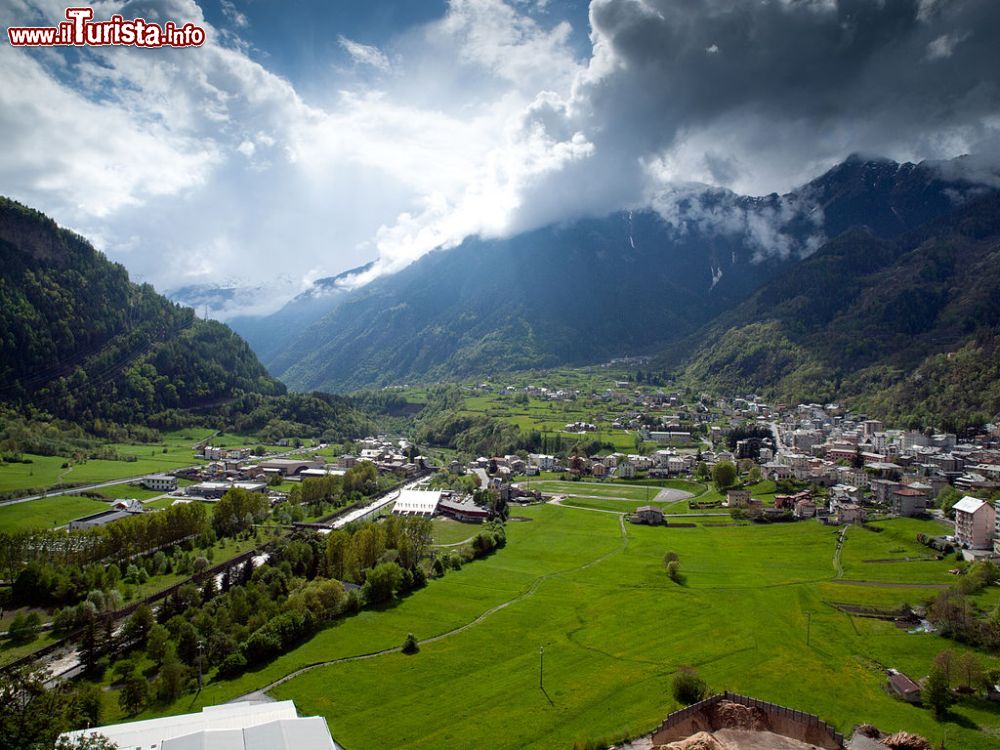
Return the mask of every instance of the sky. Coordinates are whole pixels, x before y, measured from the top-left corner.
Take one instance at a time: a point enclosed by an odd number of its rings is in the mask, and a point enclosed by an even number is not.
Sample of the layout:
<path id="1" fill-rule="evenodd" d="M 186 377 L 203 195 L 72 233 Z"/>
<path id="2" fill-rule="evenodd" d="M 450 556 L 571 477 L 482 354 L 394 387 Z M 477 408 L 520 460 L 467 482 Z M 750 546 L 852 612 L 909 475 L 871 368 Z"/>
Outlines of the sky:
<path id="1" fill-rule="evenodd" d="M 112 16 L 202 25 L 208 36 L 202 48 L 16 48 L 0 43 L 0 192 L 46 212 L 162 291 L 196 285 L 246 287 L 218 316 L 273 310 L 320 278 L 376 261 L 354 284 L 399 270 L 433 248 L 455 246 L 468 236 L 503 237 L 544 225 L 646 206 L 669 214 L 671 200 L 692 185 L 711 185 L 750 195 L 789 191 L 854 153 L 910 161 L 976 154 L 978 164 L 995 165 L 1000 147 L 1000 5 L 993 0 L 388 0 L 100 0 L 92 3 L 96 21 Z M 65 4 L 51 0 L 0 0 L 5 26 L 51 24 L 64 20 Z"/>

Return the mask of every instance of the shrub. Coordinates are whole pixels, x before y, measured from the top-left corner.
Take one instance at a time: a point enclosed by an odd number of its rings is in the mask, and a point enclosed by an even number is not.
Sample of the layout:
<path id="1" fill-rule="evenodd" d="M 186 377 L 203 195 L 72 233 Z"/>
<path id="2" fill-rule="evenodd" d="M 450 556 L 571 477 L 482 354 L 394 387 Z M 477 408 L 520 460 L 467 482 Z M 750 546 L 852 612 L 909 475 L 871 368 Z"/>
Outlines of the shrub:
<path id="1" fill-rule="evenodd" d="M 673 681 L 673 698 L 683 705 L 689 705 L 703 700 L 707 692 L 707 684 L 699 676 L 696 670 L 690 666 L 681 666 Z"/>
<path id="2" fill-rule="evenodd" d="M 402 653 L 409 655 L 417 653 L 420 649 L 416 638 L 413 633 L 408 633 L 401 649 Z"/>

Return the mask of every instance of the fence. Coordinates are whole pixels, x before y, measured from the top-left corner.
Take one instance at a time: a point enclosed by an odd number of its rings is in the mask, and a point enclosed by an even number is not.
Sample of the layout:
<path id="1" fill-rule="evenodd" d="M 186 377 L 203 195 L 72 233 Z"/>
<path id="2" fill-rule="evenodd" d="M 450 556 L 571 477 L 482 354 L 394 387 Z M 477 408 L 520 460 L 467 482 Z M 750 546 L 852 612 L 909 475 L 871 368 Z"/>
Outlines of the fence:
<path id="1" fill-rule="evenodd" d="M 778 734 L 833 750 L 844 748 L 845 737 L 831 725 L 814 715 L 761 700 L 726 691 L 670 714 L 653 733 L 653 745 L 681 739 L 704 729 L 711 731 L 722 727 L 714 726 L 713 716 L 715 707 L 724 701 L 758 709 L 766 714 L 771 730 Z"/>

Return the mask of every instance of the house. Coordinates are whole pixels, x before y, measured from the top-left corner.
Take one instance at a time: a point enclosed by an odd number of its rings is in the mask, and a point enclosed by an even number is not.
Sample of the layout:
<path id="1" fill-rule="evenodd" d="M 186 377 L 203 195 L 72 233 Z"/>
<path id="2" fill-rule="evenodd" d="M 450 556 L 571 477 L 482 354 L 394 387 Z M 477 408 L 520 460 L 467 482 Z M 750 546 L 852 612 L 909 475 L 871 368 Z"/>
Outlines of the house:
<path id="1" fill-rule="evenodd" d="M 995 528 L 995 510 L 992 505 L 982 500 L 967 495 L 952 507 L 955 513 L 955 535 L 957 543 L 961 546 L 975 550 L 992 548 Z"/>
<path id="2" fill-rule="evenodd" d="M 887 688 L 891 694 L 900 699 L 910 703 L 916 704 L 920 703 L 921 693 L 921 689 L 919 685 L 906 675 L 894 669 L 889 669 Z"/>
<path id="3" fill-rule="evenodd" d="M 860 524 L 864 522 L 866 517 L 866 511 L 859 505 L 851 503 L 838 503 L 835 512 L 835 519 L 837 524 Z"/>
<path id="4" fill-rule="evenodd" d="M 621 461 L 616 468 L 616 474 L 619 478 L 626 479 L 631 479 L 635 477 L 636 473 L 635 465 L 630 461 L 626 459 Z"/>
<path id="5" fill-rule="evenodd" d="M 636 511 L 632 518 L 633 523 L 639 523 L 651 525 L 662 525 L 664 521 L 664 515 L 660 508 L 653 506 L 641 506 Z"/>
<path id="6" fill-rule="evenodd" d="M 787 465 L 773 461 L 765 463 L 761 468 L 763 478 L 767 480 L 775 481 L 788 480 L 792 475 L 792 469 Z"/>
<path id="7" fill-rule="evenodd" d="M 814 517 L 817 512 L 817 504 L 810 499 L 801 499 L 795 503 L 793 514 L 795 517 L 801 519 Z"/>
<path id="8" fill-rule="evenodd" d="M 595 461 L 591 467 L 591 472 L 594 477 L 603 477 L 607 476 L 608 472 L 608 468 L 603 462 L 599 461 Z"/>
<path id="9" fill-rule="evenodd" d="M 178 488 L 177 479 L 172 476 L 164 474 L 158 474 L 156 475 L 150 475 L 142 478 L 139 483 L 146 489 L 154 491 L 169 492 Z"/>
<path id="10" fill-rule="evenodd" d="M 927 493 L 921 490 L 911 486 L 912 487 L 903 487 L 893 490 L 890 498 L 894 512 L 898 515 L 903 516 L 914 516 L 922 514 L 926 512 L 927 502 Z"/>
<path id="11" fill-rule="evenodd" d="M 745 508 L 750 505 L 751 495 L 750 490 L 740 490 L 736 489 L 727 491 L 727 504 L 729 508 Z"/>
<path id="12" fill-rule="evenodd" d="M 774 501 L 774 507 L 778 509 L 794 509 L 797 504 L 803 500 L 812 500 L 812 493 L 808 490 L 804 490 L 791 495 L 776 495 Z"/>
<path id="13" fill-rule="evenodd" d="M 91 728 L 65 733 L 61 737 L 73 743 L 93 735 L 103 735 L 121 750 L 253 750 L 260 748 L 271 750 L 341 750 L 331 737 L 326 720 L 321 717 L 299 717 L 291 700 L 271 703 L 243 702 L 204 707 L 201 712 Z"/>

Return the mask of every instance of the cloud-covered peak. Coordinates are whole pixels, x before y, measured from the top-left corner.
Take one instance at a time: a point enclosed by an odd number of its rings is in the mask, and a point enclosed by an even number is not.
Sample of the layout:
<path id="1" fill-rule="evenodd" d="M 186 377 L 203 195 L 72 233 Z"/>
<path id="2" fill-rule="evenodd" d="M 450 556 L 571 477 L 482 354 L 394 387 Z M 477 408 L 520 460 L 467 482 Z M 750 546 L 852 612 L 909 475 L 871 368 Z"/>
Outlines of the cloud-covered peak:
<path id="1" fill-rule="evenodd" d="M 1000 154 L 1000 8 L 991 0 L 689 0 L 591 0 L 587 16 L 566 15 L 557 4 L 512 0 L 451 0 L 438 19 L 400 22 L 388 32 L 354 28 L 322 2 L 296 3 L 299 23 L 254 22 L 264 6 L 189 0 L 103 0 L 94 3 L 97 19 L 116 14 L 203 24 L 209 39 L 201 49 L 0 49 L 0 129 L 8 146 L 0 156 L 0 176 L 9 192 L 91 237 L 138 276 L 168 287 L 242 279 L 255 285 L 279 277 L 307 282 L 378 258 L 353 284 L 399 269 L 432 248 L 454 246 L 470 235 L 493 237 L 624 208 L 655 206 L 666 216 L 691 182 L 758 196 L 803 184 L 854 151 L 913 161 L 977 153 L 977 174 L 990 176 Z M 58 22 L 66 7 L 53 0 L 19 0 L 7 23 Z M 761 226 L 742 228 L 759 236 L 762 253 L 788 251 Z M 408 18 L 409 6 L 384 0 L 383 17 Z"/>

